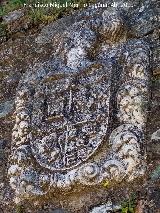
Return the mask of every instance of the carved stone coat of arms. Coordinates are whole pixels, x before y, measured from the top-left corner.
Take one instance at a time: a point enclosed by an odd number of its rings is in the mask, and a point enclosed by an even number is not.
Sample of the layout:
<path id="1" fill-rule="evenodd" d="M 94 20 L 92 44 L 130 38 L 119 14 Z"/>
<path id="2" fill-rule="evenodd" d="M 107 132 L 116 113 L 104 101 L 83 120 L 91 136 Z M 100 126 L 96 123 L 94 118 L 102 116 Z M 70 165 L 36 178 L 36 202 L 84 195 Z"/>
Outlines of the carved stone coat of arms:
<path id="1" fill-rule="evenodd" d="M 49 193 L 65 193 L 78 186 L 78 190 L 91 186 L 100 186 L 104 181 L 115 182 L 121 182 L 125 177 L 129 182 L 142 175 L 145 170 L 143 147 L 145 136 L 145 130 L 147 115 L 147 104 L 149 100 L 149 94 L 148 90 L 150 75 L 150 50 L 148 44 L 143 40 L 139 38 L 133 38 L 129 34 L 129 25 L 126 18 L 122 13 L 116 10 L 101 10 L 98 12 L 92 11 L 92 13 L 73 24 L 60 35 L 55 35 L 53 44 L 57 47 L 54 53 L 45 63 L 40 64 L 37 62 L 33 68 L 25 73 L 21 81 L 17 90 L 16 100 L 15 123 L 12 136 L 12 153 L 10 157 L 10 167 L 8 172 L 10 177 L 10 183 L 16 194 L 16 198 L 21 200 L 39 196 L 45 196 Z"/>

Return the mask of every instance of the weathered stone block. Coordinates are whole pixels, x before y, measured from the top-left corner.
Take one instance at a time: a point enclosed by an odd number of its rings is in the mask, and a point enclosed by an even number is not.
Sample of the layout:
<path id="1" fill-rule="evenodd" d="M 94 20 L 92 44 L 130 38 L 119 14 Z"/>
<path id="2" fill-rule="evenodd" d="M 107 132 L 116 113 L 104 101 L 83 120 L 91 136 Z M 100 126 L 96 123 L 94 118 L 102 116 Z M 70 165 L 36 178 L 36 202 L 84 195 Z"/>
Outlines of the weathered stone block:
<path id="1" fill-rule="evenodd" d="M 83 191 L 84 187 L 94 186 L 99 187 L 106 181 L 113 182 L 121 182 L 125 177 L 128 182 L 144 174 L 144 168 L 143 149 L 145 134 L 145 128 L 147 116 L 147 104 L 149 100 L 149 94 L 148 90 L 150 77 L 150 49 L 147 43 L 141 39 L 131 39 L 128 34 L 129 29 L 124 14 L 114 9 L 110 10 L 102 10 L 96 15 L 96 11 L 89 11 L 89 15 L 90 19 L 86 16 L 66 29 L 61 35 L 55 35 L 54 43 L 56 49 L 55 54 L 50 57 L 45 63 L 36 65 L 24 75 L 17 90 L 16 101 L 16 109 L 15 114 L 16 118 L 12 136 L 12 153 L 10 157 L 10 167 L 8 173 L 10 177 L 10 183 L 15 192 L 16 201 L 20 201 L 26 199 L 38 198 L 40 195 L 44 198 L 49 198 L 50 194 L 59 193 L 65 196 L 72 191 Z"/>

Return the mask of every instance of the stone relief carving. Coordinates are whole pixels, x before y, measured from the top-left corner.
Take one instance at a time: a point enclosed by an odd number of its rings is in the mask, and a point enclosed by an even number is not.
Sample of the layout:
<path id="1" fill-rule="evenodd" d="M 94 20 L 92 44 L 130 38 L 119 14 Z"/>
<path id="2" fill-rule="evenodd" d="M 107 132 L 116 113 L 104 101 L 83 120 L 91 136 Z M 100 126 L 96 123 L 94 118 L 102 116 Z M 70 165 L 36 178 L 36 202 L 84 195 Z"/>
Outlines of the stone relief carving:
<path id="1" fill-rule="evenodd" d="M 144 162 L 142 152 L 145 134 L 145 127 L 147 115 L 147 105 L 149 98 L 148 88 L 150 76 L 149 71 L 150 50 L 146 42 L 141 39 L 128 39 L 128 27 L 122 14 L 117 11 L 102 11 L 100 16 L 90 19 L 85 19 L 71 26 L 63 33 L 58 41 L 57 49 L 53 57 L 43 64 L 37 65 L 31 70 L 26 73 L 21 81 L 18 89 L 16 98 L 15 125 L 13 131 L 12 153 L 10 159 L 10 167 L 8 173 L 10 177 L 10 183 L 15 192 L 17 200 L 21 200 L 59 190 L 66 192 L 77 184 L 81 187 L 101 184 L 105 181 L 121 181 L 125 176 L 130 181 L 144 173 Z"/>

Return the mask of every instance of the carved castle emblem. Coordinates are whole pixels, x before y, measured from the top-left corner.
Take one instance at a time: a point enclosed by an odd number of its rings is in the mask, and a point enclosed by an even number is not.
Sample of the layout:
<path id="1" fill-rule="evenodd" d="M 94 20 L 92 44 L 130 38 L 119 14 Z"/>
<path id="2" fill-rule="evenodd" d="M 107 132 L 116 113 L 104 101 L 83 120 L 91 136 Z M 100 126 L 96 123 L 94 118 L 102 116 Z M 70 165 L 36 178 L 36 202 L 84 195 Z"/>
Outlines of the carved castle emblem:
<path id="1" fill-rule="evenodd" d="M 127 176 L 128 180 L 132 180 L 144 172 L 142 151 L 147 113 L 148 93 L 149 75 L 149 64 L 150 50 L 146 42 L 140 39 L 129 39 L 127 35 L 128 30 L 122 15 L 114 11 L 112 12 L 102 11 L 101 16 L 94 19 L 89 19 L 80 21 L 74 24 L 62 34 L 53 57 L 43 64 L 37 65 L 30 71 L 27 71 L 20 83 L 17 93 L 16 100 L 16 109 L 15 113 L 16 119 L 13 131 L 12 153 L 10 159 L 11 165 L 8 172 L 10 177 L 10 184 L 15 191 L 17 198 L 22 199 L 42 195 L 59 190 L 66 191 L 78 184 L 81 186 L 100 185 L 104 180 L 115 181 L 119 181 Z"/>

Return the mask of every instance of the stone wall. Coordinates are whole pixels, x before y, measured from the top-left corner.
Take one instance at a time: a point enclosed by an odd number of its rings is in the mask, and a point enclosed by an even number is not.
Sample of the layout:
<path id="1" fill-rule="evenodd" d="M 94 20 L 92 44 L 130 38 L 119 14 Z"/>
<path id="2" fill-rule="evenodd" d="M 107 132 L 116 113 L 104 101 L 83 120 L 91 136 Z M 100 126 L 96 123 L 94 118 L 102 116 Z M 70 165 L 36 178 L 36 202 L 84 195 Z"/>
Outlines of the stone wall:
<path id="1" fill-rule="evenodd" d="M 159 201 L 160 197 L 159 180 L 160 175 L 159 162 L 159 131 L 160 127 L 159 104 L 160 95 L 159 70 L 158 9 L 156 1 L 128 1 L 128 7 L 122 7 L 122 1 L 117 1 L 118 7 L 111 7 L 94 9 L 90 8 L 83 9 L 48 25 L 42 28 L 40 33 L 17 36 L 1 43 L 0 56 L 0 156 L 1 204 L 0 211 L 5 213 L 12 212 L 98 212 L 104 212 L 122 209 L 122 201 L 129 198 L 132 193 L 136 194 L 136 212 L 151 212 L 156 213 L 160 211 Z M 16 20 L 11 20 L 10 24 L 14 26 L 21 17 Z"/>

